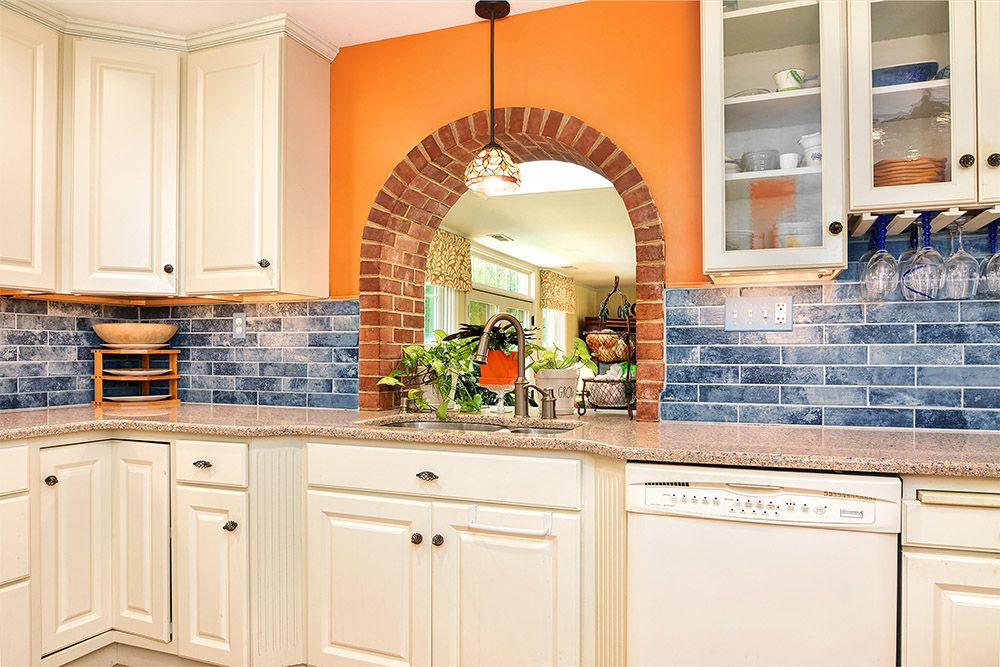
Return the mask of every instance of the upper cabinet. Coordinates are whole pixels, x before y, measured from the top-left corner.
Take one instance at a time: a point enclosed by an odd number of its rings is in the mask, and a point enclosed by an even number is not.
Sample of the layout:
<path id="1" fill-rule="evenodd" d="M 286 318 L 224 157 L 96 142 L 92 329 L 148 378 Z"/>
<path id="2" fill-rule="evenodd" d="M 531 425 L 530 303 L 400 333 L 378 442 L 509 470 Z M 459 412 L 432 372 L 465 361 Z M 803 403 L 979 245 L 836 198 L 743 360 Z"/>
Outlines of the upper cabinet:
<path id="1" fill-rule="evenodd" d="M 977 4 L 977 39 L 978 71 L 977 82 L 978 116 L 983 120 L 978 126 L 979 184 L 979 202 L 1000 203 L 1000 117 L 1000 42 L 997 38 L 1000 33 L 1000 3 L 980 0 Z"/>
<path id="2" fill-rule="evenodd" d="M 703 258 L 705 270 L 716 282 L 779 274 L 786 279 L 832 277 L 846 262 L 845 128 L 845 59 L 846 11 L 844 3 L 801 0 L 778 2 L 771 0 L 704 0 L 702 7 Z"/>
<path id="3" fill-rule="evenodd" d="M 176 294 L 178 211 L 179 52 L 86 39 L 67 38 L 66 49 L 72 74 L 67 80 L 66 117 L 67 136 L 65 169 L 67 199 L 64 208 L 65 224 L 66 291 L 84 293 L 135 294 Z"/>
<path id="4" fill-rule="evenodd" d="M 5 8 L 0 9 L 0 152 L 0 288 L 39 290 L 54 290 L 56 286 L 57 140 L 59 34 L 54 30 Z"/>
<path id="5" fill-rule="evenodd" d="M 309 296 L 326 296 L 329 285 L 329 63 L 294 40 L 277 35 L 195 51 L 189 55 L 187 66 L 186 152 L 185 285 L 188 294 L 281 292 Z"/>

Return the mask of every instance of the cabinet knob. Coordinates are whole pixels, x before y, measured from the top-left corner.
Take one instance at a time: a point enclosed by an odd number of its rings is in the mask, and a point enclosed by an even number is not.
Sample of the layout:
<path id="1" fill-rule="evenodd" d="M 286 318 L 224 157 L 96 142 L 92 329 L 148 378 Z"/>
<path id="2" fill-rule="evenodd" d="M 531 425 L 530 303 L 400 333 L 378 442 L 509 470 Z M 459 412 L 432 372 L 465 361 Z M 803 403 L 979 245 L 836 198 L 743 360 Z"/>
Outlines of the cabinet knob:
<path id="1" fill-rule="evenodd" d="M 418 545 L 422 543 L 423 539 L 422 535 L 419 533 L 412 533 L 410 540 L 412 544 Z"/>
<path id="2" fill-rule="evenodd" d="M 991 167 L 995 168 L 1000 166 L 1000 153 L 994 153 L 989 155 L 987 159 L 987 164 Z"/>
<path id="3" fill-rule="evenodd" d="M 59 481 L 57 477 L 53 475 L 50 475 L 44 478 L 44 483 L 49 486 L 55 486 Z"/>
<path id="4" fill-rule="evenodd" d="M 172 274 L 174 271 L 174 266 L 171 264 L 167 264 L 163 266 L 163 271 L 168 274 Z"/>
<path id="5" fill-rule="evenodd" d="M 194 467 L 201 469 L 207 469 L 212 467 L 212 463 L 208 461 L 204 460 L 197 460 L 193 462 Z"/>
<path id="6" fill-rule="evenodd" d="M 237 522 L 230 520 L 225 523 L 222 527 L 222 529 L 228 532 L 234 532 L 238 526 Z"/>
<path id="7" fill-rule="evenodd" d="M 839 235 L 843 231 L 844 227 L 840 221 L 834 221 L 829 224 L 828 228 L 831 234 L 835 235 Z"/>
<path id="8" fill-rule="evenodd" d="M 431 471 L 422 471 L 418 473 L 415 476 L 423 481 L 431 481 L 436 480 L 440 477 Z"/>
<path id="9" fill-rule="evenodd" d="M 444 537 L 439 534 L 435 534 L 432 538 L 432 544 L 435 546 L 441 546 L 444 542 Z"/>
<path id="10" fill-rule="evenodd" d="M 971 154 L 965 154 L 960 157 L 959 162 L 960 166 L 964 168 L 968 168 L 972 167 L 975 163 L 975 157 Z"/>
<path id="11" fill-rule="evenodd" d="M 263 258 L 258 261 L 258 265 L 262 268 L 267 268 L 271 265 L 270 264 L 269 260 Z"/>

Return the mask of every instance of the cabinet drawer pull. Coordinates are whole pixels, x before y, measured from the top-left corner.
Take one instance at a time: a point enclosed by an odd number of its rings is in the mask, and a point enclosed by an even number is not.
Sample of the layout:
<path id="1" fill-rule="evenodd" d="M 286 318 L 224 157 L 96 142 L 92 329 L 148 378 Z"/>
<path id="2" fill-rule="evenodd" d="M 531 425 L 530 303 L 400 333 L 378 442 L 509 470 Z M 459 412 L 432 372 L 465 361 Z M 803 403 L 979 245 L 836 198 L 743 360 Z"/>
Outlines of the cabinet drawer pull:
<path id="1" fill-rule="evenodd" d="M 959 162 L 960 166 L 964 168 L 968 168 L 972 167 L 975 163 L 975 157 L 971 154 L 965 154 L 960 157 Z"/>
<path id="2" fill-rule="evenodd" d="M 49 486 L 55 486 L 59 481 L 57 477 L 53 475 L 50 475 L 44 478 L 44 483 Z"/>
<path id="3" fill-rule="evenodd" d="M 410 540 L 412 544 L 418 545 L 422 543 L 423 539 L 422 534 L 418 533 L 412 533 Z"/>
<path id="4" fill-rule="evenodd" d="M 987 164 L 991 167 L 995 168 L 1000 166 L 1000 153 L 993 153 L 987 157 Z"/>
<path id="5" fill-rule="evenodd" d="M 1000 509 L 1000 494 L 986 493 L 923 490 L 917 490 L 917 499 L 923 504 Z"/>
<path id="6" fill-rule="evenodd" d="M 265 258 L 263 258 L 258 261 L 258 265 L 262 268 L 267 269 L 270 265 L 270 261 Z"/>
<path id="7" fill-rule="evenodd" d="M 416 476 L 423 481 L 432 481 L 436 480 L 440 477 L 431 471 L 422 471 L 416 474 Z"/>
<path id="8" fill-rule="evenodd" d="M 199 469 L 207 469 L 212 467 L 212 463 L 208 461 L 204 460 L 197 460 L 193 462 L 193 466 Z"/>
<path id="9" fill-rule="evenodd" d="M 441 546 L 444 542 L 444 537 L 439 534 L 435 534 L 432 538 L 432 544 L 435 546 Z"/>
<path id="10" fill-rule="evenodd" d="M 168 264 L 164 265 L 163 270 L 166 274 L 172 274 L 174 271 L 174 266 L 171 264 Z"/>
<path id="11" fill-rule="evenodd" d="M 831 234 L 835 235 L 839 235 L 843 230 L 843 224 L 839 221 L 834 221 L 829 224 L 828 228 Z"/>
<path id="12" fill-rule="evenodd" d="M 473 530 L 477 530 L 515 536 L 534 536 L 538 537 L 550 535 L 552 528 L 552 512 L 547 512 L 542 515 L 543 523 L 543 527 L 539 529 L 530 529 L 499 526 L 478 523 L 477 518 L 478 510 L 478 506 L 472 506 L 469 510 L 469 516 L 467 528 Z"/>
<path id="13" fill-rule="evenodd" d="M 221 528 L 226 531 L 231 532 L 235 531 L 238 526 L 237 522 L 230 520 L 225 523 Z"/>

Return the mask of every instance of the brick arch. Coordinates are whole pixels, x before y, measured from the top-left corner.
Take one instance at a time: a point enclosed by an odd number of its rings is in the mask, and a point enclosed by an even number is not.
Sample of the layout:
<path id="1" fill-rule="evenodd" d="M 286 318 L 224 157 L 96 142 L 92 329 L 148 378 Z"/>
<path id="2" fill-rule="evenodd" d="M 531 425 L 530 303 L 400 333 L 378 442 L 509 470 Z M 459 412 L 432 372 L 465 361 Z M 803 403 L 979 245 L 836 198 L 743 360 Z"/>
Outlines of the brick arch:
<path id="1" fill-rule="evenodd" d="M 361 337 L 360 342 L 360 403 L 362 410 L 391 408 L 394 395 L 376 386 L 377 379 L 394 368 L 403 346 L 422 341 L 425 265 L 430 243 L 443 218 L 464 192 L 464 167 L 489 138 L 489 115 L 484 110 L 443 126 L 417 144 L 393 170 L 378 193 L 363 231 L 360 268 Z M 497 110 L 496 138 L 518 161 L 557 160 L 584 166 L 607 177 L 621 196 L 634 229 L 636 244 L 638 399 L 638 417 L 644 420 L 657 420 L 658 398 L 664 380 L 663 335 L 664 238 L 659 213 L 644 179 L 627 155 L 607 136 L 573 116 L 541 108 L 512 107 Z"/>

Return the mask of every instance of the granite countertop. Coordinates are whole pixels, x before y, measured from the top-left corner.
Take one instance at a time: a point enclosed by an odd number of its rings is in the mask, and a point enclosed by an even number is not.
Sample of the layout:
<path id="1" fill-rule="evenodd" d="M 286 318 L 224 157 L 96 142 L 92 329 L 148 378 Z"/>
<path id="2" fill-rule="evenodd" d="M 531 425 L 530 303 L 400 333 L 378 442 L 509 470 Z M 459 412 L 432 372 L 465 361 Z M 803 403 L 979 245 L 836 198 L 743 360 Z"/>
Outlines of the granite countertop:
<path id="1" fill-rule="evenodd" d="M 430 415 L 405 415 L 326 409 L 186 404 L 176 408 L 96 410 L 85 406 L 27 410 L 0 411 L 0 441 L 85 432 L 123 430 L 252 438 L 279 436 L 305 436 L 456 445 L 580 451 L 624 460 L 824 470 L 991 477 L 1000 477 L 1000 432 L 700 423 L 689 422 L 635 423 L 623 415 L 603 413 L 546 422 L 530 419 L 524 425 L 571 426 L 573 430 L 541 435 L 524 435 L 505 432 L 448 432 L 388 428 L 385 423 L 402 419 L 430 419 Z M 457 420 L 511 424 L 512 418 L 461 415 Z"/>

